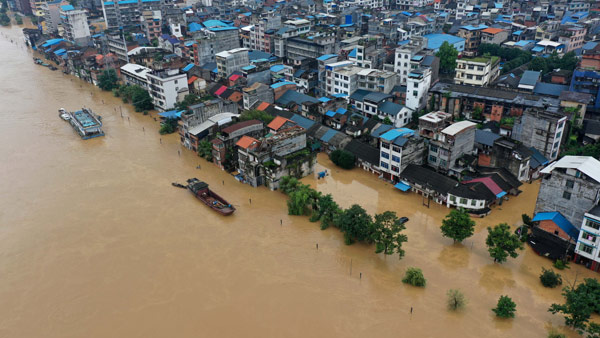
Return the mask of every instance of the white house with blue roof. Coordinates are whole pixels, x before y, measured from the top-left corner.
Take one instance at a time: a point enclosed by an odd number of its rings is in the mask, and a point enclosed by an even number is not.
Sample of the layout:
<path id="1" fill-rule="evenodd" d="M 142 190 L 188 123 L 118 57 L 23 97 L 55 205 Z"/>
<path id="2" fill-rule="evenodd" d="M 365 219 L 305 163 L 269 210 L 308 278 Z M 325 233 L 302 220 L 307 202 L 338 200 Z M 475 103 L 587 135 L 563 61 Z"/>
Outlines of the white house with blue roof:
<path id="1" fill-rule="evenodd" d="M 600 206 L 599 204 L 583 215 L 584 217 L 579 234 L 575 251 L 575 261 L 583 264 L 594 271 L 598 271 L 600 267 Z"/>
<path id="2" fill-rule="evenodd" d="M 379 141 L 380 157 L 379 168 L 385 178 L 398 183 L 400 174 L 409 164 L 421 165 L 423 161 L 424 144 L 423 140 L 416 135 L 415 131 L 407 128 L 391 128 L 383 132 L 387 127 L 382 126 L 372 132 L 373 134 L 378 135 Z"/>

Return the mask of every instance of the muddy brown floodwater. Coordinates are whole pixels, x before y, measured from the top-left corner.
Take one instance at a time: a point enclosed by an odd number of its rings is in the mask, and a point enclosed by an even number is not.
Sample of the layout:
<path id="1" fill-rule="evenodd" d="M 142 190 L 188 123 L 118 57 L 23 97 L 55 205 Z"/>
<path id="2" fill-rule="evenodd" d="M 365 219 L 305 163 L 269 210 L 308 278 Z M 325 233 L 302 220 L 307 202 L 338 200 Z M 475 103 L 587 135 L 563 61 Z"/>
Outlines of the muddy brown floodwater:
<path id="1" fill-rule="evenodd" d="M 19 27 L 0 28 L 0 206 L 0 337 L 362 337 L 544 337 L 549 326 L 561 328 L 563 319 L 546 312 L 551 302 L 561 301 L 560 290 L 542 288 L 537 278 L 542 268 L 552 264 L 526 248 L 519 257 L 499 266 L 491 261 L 484 245 L 485 227 L 501 222 L 518 223 L 522 212 L 532 213 L 539 184 L 525 184 L 523 194 L 494 209 L 491 216 L 477 221 L 476 235 L 459 246 L 441 237 L 438 225 L 449 209 L 436 204 L 427 209 L 416 194 L 403 194 L 363 170 L 339 171 L 321 154 L 317 170 L 329 169 L 332 175 L 324 179 L 304 178 L 306 182 L 333 196 L 344 207 L 358 202 L 371 213 L 391 210 L 409 218 L 405 259 L 374 254 L 374 247 L 363 245 L 345 246 L 337 229 L 322 231 L 306 217 L 288 217 L 283 194 L 241 184 L 179 145 L 177 135 L 159 136 L 157 124 L 151 117 L 135 113 L 121 102 L 109 94 L 77 79 L 33 64 L 31 52 L 24 47 Z M 231 218 L 220 217 L 184 191 L 170 186 L 171 181 L 183 181 L 190 177 L 199 177 L 239 208 Z M 57 108 L 78 109 L 84 105 L 103 115 L 106 137 L 82 141 L 57 114 Z M 500 295 L 507 294 L 518 304 L 515 320 L 497 320 L 491 311 Z M 469 301 L 465 311 L 450 314 L 444 305 L 448 288 L 460 288 Z M 428 281 L 424 290 L 400 283 L 407 266 L 421 267 Z M 576 265 L 562 274 L 569 280 L 596 275 Z"/>

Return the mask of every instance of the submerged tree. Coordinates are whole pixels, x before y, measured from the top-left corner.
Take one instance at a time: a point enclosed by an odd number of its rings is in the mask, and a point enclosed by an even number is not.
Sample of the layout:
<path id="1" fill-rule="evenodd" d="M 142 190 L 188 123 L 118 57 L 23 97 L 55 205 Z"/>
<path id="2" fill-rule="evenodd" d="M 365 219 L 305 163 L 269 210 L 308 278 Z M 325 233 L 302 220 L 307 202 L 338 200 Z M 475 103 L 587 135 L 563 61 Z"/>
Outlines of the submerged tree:
<path id="1" fill-rule="evenodd" d="M 456 311 L 462 308 L 466 305 L 466 299 L 464 295 L 460 290 L 456 289 L 450 289 L 447 293 L 447 298 L 448 296 L 447 302 L 448 308 L 451 310 Z"/>
<path id="2" fill-rule="evenodd" d="M 336 219 L 336 226 L 344 233 L 345 243 L 348 245 L 352 244 L 357 241 L 370 241 L 372 234 L 372 218 L 361 206 L 354 204 L 349 208 L 340 213 Z"/>
<path id="3" fill-rule="evenodd" d="M 316 210 L 313 210 L 313 219 L 321 221 L 321 229 L 325 229 L 329 227 L 333 222 L 335 218 L 340 211 L 340 207 L 338 205 L 333 199 L 332 194 L 320 195 L 317 201 L 317 206 Z"/>
<path id="4" fill-rule="evenodd" d="M 590 278 L 586 278 L 583 283 L 576 286 L 568 286 L 564 288 L 562 294 L 565 299 L 565 304 L 552 304 L 549 310 L 552 314 L 560 313 L 564 315 L 565 320 L 565 324 L 581 331 L 586 329 L 587 325 L 593 312 L 600 312 L 600 284 L 596 279 Z"/>
<path id="5" fill-rule="evenodd" d="M 506 296 L 500 296 L 496 308 L 492 309 L 492 310 L 498 317 L 505 318 L 513 318 L 515 315 L 516 309 L 516 305 L 510 297 Z"/>
<path id="6" fill-rule="evenodd" d="M 518 236 L 510 232 L 510 228 L 506 223 L 502 223 L 495 226 L 494 228 L 488 227 L 488 236 L 486 239 L 486 244 L 491 257 L 494 258 L 494 262 L 502 263 L 506 261 L 509 256 L 513 258 L 518 257 L 517 249 L 523 250 L 523 245 Z"/>
<path id="7" fill-rule="evenodd" d="M 402 243 L 407 242 L 407 236 L 401 233 L 402 230 L 406 229 L 405 225 L 400 221 L 395 212 L 389 211 L 385 211 L 384 213 L 376 214 L 375 217 L 372 228 L 372 239 L 376 246 L 376 253 L 380 253 L 382 252 L 386 255 L 394 254 L 394 252 L 398 253 L 400 259 L 404 256 L 405 252 L 402 248 Z"/>
<path id="8" fill-rule="evenodd" d="M 423 287 L 426 285 L 426 280 L 424 277 L 421 269 L 414 267 L 408 267 L 405 276 L 401 282 L 406 283 L 414 286 Z"/>
<path id="9" fill-rule="evenodd" d="M 441 230 L 444 237 L 452 238 L 455 242 L 461 242 L 465 239 L 473 235 L 475 227 L 475 223 L 470 217 L 466 210 L 462 208 L 451 210 L 450 212 L 445 218 L 442 222 Z"/>
<path id="10" fill-rule="evenodd" d="M 106 70 L 99 76 L 98 81 L 98 86 L 103 90 L 108 91 L 113 90 L 113 89 L 118 87 L 118 78 L 115 70 L 113 69 L 109 69 L 107 70 Z"/>

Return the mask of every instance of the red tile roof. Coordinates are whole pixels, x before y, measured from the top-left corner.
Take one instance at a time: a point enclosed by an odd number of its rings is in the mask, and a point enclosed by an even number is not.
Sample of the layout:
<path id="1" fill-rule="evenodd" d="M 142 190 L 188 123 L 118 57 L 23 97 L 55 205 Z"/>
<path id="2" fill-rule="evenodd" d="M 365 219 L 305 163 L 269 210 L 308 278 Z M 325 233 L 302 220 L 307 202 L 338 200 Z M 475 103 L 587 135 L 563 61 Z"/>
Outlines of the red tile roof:
<path id="1" fill-rule="evenodd" d="M 219 96 L 224 92 L 226 92 L 224 91 L 228 88 L 225 86 L 221 86 L 216 92 L 215 90 L 215 94 Z"/>
<path id="2" fill-rule="evenodd" d="M 265 111 L 265 109 L 269 107 L 270 104 L 266 102 L 262 102 L 256 109 L 261 111 Z"/>
<path id="3" fill-rule="evenodd" d="M 198 77 L 196 76 L 192 76 L 188 81 L 188 85 L 192 83 L 198 79 Z"/>
<path id="4" fill-rule="evenodd" d="M 236 144 L 236 146 L 238 146 L 244 149 L 247 149 L 253 145 L 257 145 L 259 142 L 259 141 L 251 137 L 244 135 Z"/>
<path id="5" fill-rule="evenodd" d="M 479 178 L 473 179 L 469 181 L 465 181 L 462 183 L 469 183 L 480 182 L 484 184 L 494 195 L 497 195 L 504 191 L 498 185 L 498 184 L 493 181 L 491 177 L 482 177 L 484 178 Z"/>
<path id="6" fill-rule="evenodd" d="M 234 74 L 230 76 L 229 80 L 234 81 L 235 81 L 241 77 L 242 76 L 238 74 Z"/>
<path id="7" fill-rule="evenodd" d="M 280 129 L 286 122 L 291 121 L 281 116 L 277 116 L 269 123 L 268 128 L 269 128 L 276 131 Z"/>
<path id="8" fill-rule="evenodd" d="M 496 34 L 503 31 L 503 29 L 497 28 L 493 28 L 489 27 L 491 28 L 487 28 L 481 31 L 483 32 L 491 34 Z"/>

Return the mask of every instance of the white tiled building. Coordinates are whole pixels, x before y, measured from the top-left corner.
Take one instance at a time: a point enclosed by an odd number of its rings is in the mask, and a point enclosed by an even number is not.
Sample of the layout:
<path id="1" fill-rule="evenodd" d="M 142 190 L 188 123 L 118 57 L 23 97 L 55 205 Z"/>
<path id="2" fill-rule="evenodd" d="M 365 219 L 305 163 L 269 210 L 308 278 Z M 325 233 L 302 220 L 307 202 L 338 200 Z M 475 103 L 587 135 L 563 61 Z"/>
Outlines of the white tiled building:
<path id="1" fill-rule="evenodd" d="M 189 91 L 187 81 L 187 75 L 179 71 L 179 69 L 174 69 L 168 70 L 147 73 L 149 93 L 157 110 L 164 111 L 174 108 L 175 104 L 178 100 L 178 98 L 186 95 Z"/>
<path id="2" fill-rule="evenodd" d="M 358 89 L 358 73 L 364 69 L 351 65 L 347 65 L 339 67 L 336 65 L 340 63 L 336 63 L 325 66 L 327 70 L 326 77 L 326 91 L 328 95 L 341 94 L 345 94 L 349 96 Z"/>
<path id="3" fill-rule="evenodd" d="M 600 264 L 600 205 L 593 208 L 585 214 L 579 234 L 579 236 L 575 250 L 576 254 L 587 259 L 589 266 L 593 271 L 598 271 Z"/>

